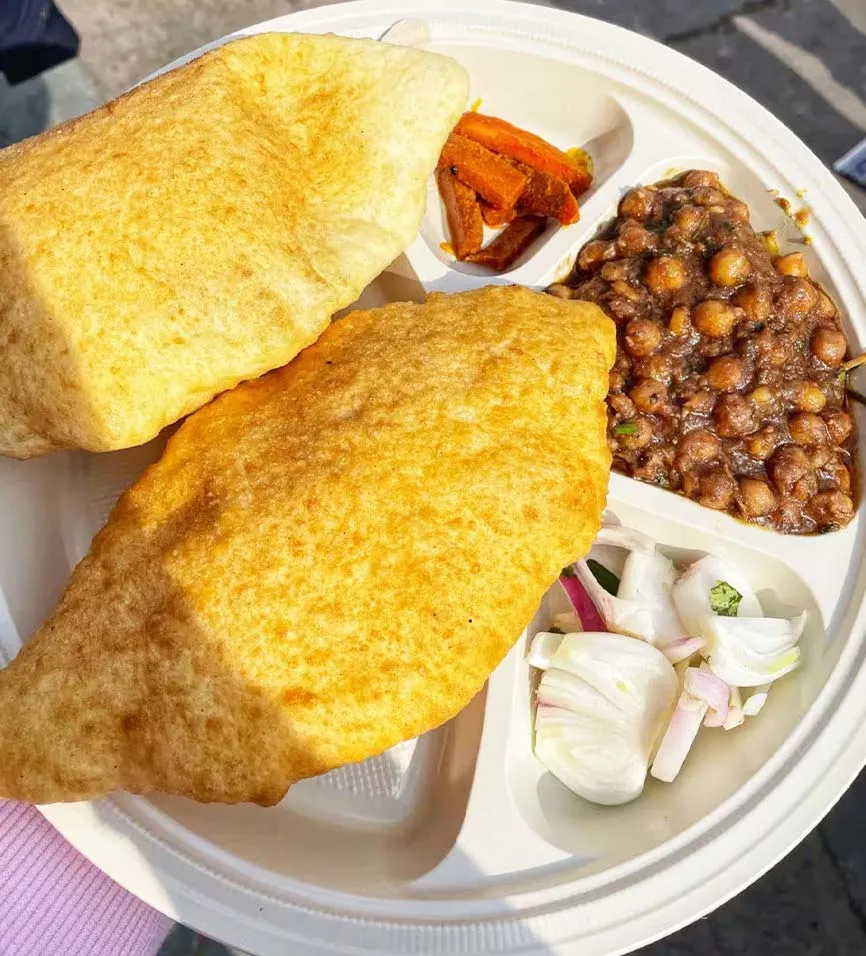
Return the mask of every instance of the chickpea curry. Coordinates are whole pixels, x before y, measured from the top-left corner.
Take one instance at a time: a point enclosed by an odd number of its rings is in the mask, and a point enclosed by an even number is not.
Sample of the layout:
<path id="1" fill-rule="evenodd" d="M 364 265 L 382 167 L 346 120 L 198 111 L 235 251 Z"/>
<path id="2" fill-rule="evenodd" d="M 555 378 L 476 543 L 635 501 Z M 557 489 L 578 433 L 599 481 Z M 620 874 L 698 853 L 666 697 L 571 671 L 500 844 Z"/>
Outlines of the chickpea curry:
<path id="1" fill-rule="evenodd" d="M 676 179 L 630 190 L 621 200 L 616 220 L 582 248 L 568 280 L 549 289 L 552 294 L 596 302 L 615 320 L 618 331 L 618 355 L 609 380 L 608 433 L 614 470 L 683 494 L 706 506 L 782 532 L 799 534 L 833 531 L 853 518 L 853 425 L 842 371 L 848 347 L 835 304 L 811 277 L 801 253 L 782 254 L 749 224 L 749 207 L 726 192 L 715 173 L 691 170 Z"/>

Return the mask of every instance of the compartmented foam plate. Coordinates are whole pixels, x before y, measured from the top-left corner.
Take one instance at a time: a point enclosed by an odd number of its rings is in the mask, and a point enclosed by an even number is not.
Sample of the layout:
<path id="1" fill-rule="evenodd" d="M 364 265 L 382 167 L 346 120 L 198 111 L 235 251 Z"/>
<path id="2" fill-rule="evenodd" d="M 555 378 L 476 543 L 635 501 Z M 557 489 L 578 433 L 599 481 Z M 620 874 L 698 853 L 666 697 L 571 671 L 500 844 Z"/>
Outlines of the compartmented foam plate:
<path id="1" fill-rule="evenodd" d="M 806 606 L 811 612 L 802 668 L 779 684 L 762 716 L 731 734 L 704 734 L 675 784 L 650 783 L 640 800 L 620 808 L 592 807 L 549 776 L 531 753 L 527 639 L 547 624 L 558 590 L 550 590 L 535 620 L 474 702 L 450 724 L 373 760 L 298 784 L 277 808 L 203 806 L 165 795 L 146 799 L 123 794 L 92 804 L 44 807 L 45 814 L 74 844 L 120 883 L 173 917 L 253 953 L 561 953 L 601 956 L 627 951 L 695 919 L 751 882 L 793 846 L 826 813 L 866 760 L 863 523 L 859 516 L 843 531 L 819 537 L 786 537 L 743 524 L 654 487 L 612 475 L 608 507 L 613 516 L 678 550 L 711 550 L 747 569 L 769 611 L 784 614 Z M 717 170 L 730 190 L 749 204 L 756 229 L 777 229 L 782 247 L 803 250 L 801 231 L 774 202 L 773 189 L 809 204 L 809 267 L 840 305 L 852 348 L 866 345 L 866 292 L 853 269 L 866 258 L 866 223 L 820 161 L 784 127 L 745 95 L 700 66 L 646 39 L 600 22 L 546 8 L 499 2 L 373 0 L 286 16 L 243 31 L 286 30 L 378 37 L 395 21 L 410 15 L 430 24 L 430 48 L 451 54 L 467 67 L 484 110 L 532 130 L 562 147 L 588 147 L 597 177 L 575 226 L 550 231 L 505 275 L 492 277 L 445 255 L 442 215 L 433 184 L 422 229 L 405 256 L 363 294 L 364 306 L 502 281 L 542 288 L 566 273 L 580 247 L 609 218 L 624 190 L 694 167 Z M 159 441 L 140 449 L 100 456 L 65 452 L 27 463 L 0 461 L 0 652 L 9 658 L 50 610 L 66 579 L 118 494 L 162 448 Z"/>

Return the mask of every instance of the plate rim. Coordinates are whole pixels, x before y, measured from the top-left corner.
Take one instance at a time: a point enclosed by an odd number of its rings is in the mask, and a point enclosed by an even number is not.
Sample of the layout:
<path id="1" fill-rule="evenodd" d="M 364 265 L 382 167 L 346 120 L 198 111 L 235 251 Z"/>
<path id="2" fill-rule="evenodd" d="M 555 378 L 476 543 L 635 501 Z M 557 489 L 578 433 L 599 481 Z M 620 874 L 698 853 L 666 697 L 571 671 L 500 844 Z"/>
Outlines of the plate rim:
<path id="1" fill-rule="evenodd" d="M 676 95 L 690 100 L 704 112 L 708 110 L 685 89 L 688 74 L 694 74 L 698 87 L 710 84 L 729 94 L 739 110 L 755 118 L 749 122 L 767 125 L 763 132 L 791 148 L 785 164 L 809 158 L 809 179 L 820 183 L 820 202 L 840 221 L 849 215 L 854 220 L 844 224 L 861 248 L 866 246 L 866 224 L 853 202 L 811 150 L 767 110 L 742 91 L 703 66 L 653 40 L 617 26 L 574 13 L 507 0 L 477 0 L 465 21 L 492 19 L 515 22 L 524 18 L 549 27 L 543 38 L 549 42 L 554 31 L 569 34 L 558 41 L 566 47 L 602 57 L 633 72 L 647 76 Z M 679 905 L 656 914 L 657 927 L 630 933 L 627 926 L 596 941 L 589 936 L 580 941 L 581 953 L 617 954 L 665 935 L 724 902 L 756 879 L 796 844 L 826 813 L 846 789 L 866 759 L 866 730 L 846 736 L 840 753 L 855 755 L 850 763 L 837 758 L 831 772 L 819 777 L 819 783 L 788 819 L 784 835 L 778 833 L 781 824 L 766 833 L 753 849 L 767 848 L 758 867 L 745 876 L 740 875 L 697 905 Z M 130 872 L 124 855 L 119 852 L 114 840 L 119 836 L 133 843 L 128 820 L 102 834 L 109 839 L 98 841 L 93 827 L 100 827 L 84 812 L 90 805 L 55 805 L 39 809 L 77 848 L 129 890 L 172 917 L 198 926 L 205 932 L 239 946 L 249 946 L 253 933 L 240 937 L 231 926 L 250 922 L 240 910 L 230 911 L 193 888 L 174 885 L 171 891 L 183 898 L 184 906 L 178 906 L 179 896 L 169 897 L 154 879 L 154 871 Z M 290 31 L 324 25 L 340 31 L 340 20 L 405 16 L 409 11 L 449 17 L 466 13 L 464 0 L 401 0 L 355 0 L 349 3 L 296 12 L 251 26 L 229 36 L 271 28 Z M 348 944 L 353 936 L 343 934 L 343 943 L 297 936 L 286 927 L 257 945 L 266 953 L 290 940 L 312 952 L 370 952 Z M 580 43 L 572 35 L 582 29 L 596 35 L 595 44 L 604 36 L 637 48 L 654 70 L 644 69 L 645 64 L 626 63 L 613 53 L 601 53 L 593 44 Z M 835 234 L 826 236 L 861 300 L 866 294 Z M 329 924 L 336 919 L 357 929 L 360 921 L 386 932 L 390 924 L 380 919 L 332 912 Z M 511 951 L 516 945 L 529 952 L 521 933 L 507 929 L 510 923 L 502 921 L 498 941 Z M 479 921 L 466 952 L 486 952 L 493 938 L 483 936 L 484 921 Z M 548 923 L 549 939 L 543 930 L 537 941 L 548 952 L 573 943 L 555 939 L 554 927 Z M 394 920 L 392 939 L 407 941 L 404 931 L 417 928 L 411 920 Z M 189 53 L 163 68 L 167 70 L 224 42 L 225 37 Z M 812 708 L 839 682 L 842 658 Z M 677 83 L 661 78 L 655 71 L 673 63 L 678 67 Z M 858 675 L 853 672 L 840 706 L 855 696 Z M 835 715 L 827 702 L 820 712 L 828 727 Z M 547 917 L 542 912 L 531 917 L 541 931 Z M 857 651 L 853 633 L 842 655 Z M 283 903 L 284 907 L 302 912 L 306 908 Z M 715 117 L 724 125 L 731 126 L 721 117 Z M 848 769 L 840 774 L 840 763 Z M 531 41 L 530 34 L 517 30 Z M 153 862 L 139 864 L 153 868 Z M 512 926 L 521 918 L 516 914 Z"/>

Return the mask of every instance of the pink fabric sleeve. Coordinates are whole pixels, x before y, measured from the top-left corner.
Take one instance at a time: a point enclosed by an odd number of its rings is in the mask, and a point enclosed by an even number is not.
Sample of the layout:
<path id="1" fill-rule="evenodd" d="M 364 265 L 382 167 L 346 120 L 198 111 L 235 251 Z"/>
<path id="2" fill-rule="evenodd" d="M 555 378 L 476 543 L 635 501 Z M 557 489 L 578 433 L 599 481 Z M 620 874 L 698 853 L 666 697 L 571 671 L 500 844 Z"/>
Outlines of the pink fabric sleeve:
<path id="1" fill-rule="evenodd" d="M 116 884 L 75 850 L 34 807 L 0 800 L 0 955 L 5 956 L 155 956 L 173 924 L 169 919 L 143 903 Z"/>

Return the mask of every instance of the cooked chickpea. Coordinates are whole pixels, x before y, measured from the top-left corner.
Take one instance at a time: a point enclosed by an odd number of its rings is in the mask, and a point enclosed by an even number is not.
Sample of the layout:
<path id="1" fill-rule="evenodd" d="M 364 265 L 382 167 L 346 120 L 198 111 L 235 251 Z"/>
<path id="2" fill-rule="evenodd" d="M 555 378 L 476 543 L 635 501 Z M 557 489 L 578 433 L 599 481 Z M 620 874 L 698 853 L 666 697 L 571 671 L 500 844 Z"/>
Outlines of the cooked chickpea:
<path id="1" fill-rule="evenodd" d="M 797 500 L 805 503 L 814 497 L 818 492 L 818 485 L 817 476 L 811 467 L 809 473 L 805 475 L 796 482 L 791 490 L 790 494 Z"/>
<path id="2" fill-rule="evenodd" d="M 853 514 L 854 508 L 853 501 L 850 496 L 840 491 L 831 491 L 817 494 L 812 498 L 807 507 L 807 511 L 816 521 L 819 525 L 819 530 L 829 530 L 844 524 L 848 522 Z"/>
<path id="3" fill-rule="evenodd" d="M 646 450 L 641 454 L 639 459 L 632 469 L 632 473 L 635 478 L 653 483 L 667 483 L 669 477 L 668 464 L 665 457 L 657 450 Z"/>
<path id="4" fill-rule="evenodd" d="M 686 187 L 691 187 L 706 186 L 717 187 L 720 185 L 719 174 L 706 170 L 691 170 L 685 174 L 682 180 L 682 184 Z"/>
<path id="5" fill-rule="evenodd" d="M 615 294 L 624 298 L 632 302 L 640 301 L 642 297 L 641 291 L 625 280 L 616 280 L 611 283 L 611 289 Z"/>
<path id="6" fill-rule="evenodd" d="M 838 330 L 823 328 L 818 328 L 812 336 L 811 347 L 812 352 L 818 360 L 831 367 L 838 367 L 843 361 L 847 348 L 847 344 L 844 334 Z"/>
<path id="7" fill-rule="evenodd" d="M 792 498 L 783 498 L 780 502 L 774 516 L 776 527 L 783 532 L 799 528 L 802 522 L 802 507 L 801 503 Z"/>
<path id="8" fill-rule="evenodd" d="M 632 419 L 635 414 L 634 404 L 629 397 L 621 392 L 608 393 L 607 403 L 610 409 L 618 416 L 622 419 Z"/>
<path id="9" fill-rule="evenodd" d="M 759 368 L 779 368 L 785 365 L 792 357 L 789 341 L 782 336 L 778 336 L 769 329 L 765 329 L 756 336 L 754 340 L 757 351 L 757 363 Z"/>
<path id="10" fill-rule="evenodd" d="M 785 494 L 790 493 L 796 483 L 810 472 L 811 466 L 805 451 L 797 445 L 786 445 L 776 451 L 769 462 L 768 469 L 773 484 L 778 492 Z"/>
<path id="11" fill-rule="evenodd" d="M 603 264 L 600 271 L 601 277 L 610 282 L 628 280 L 630 269 L 628 260 L 614 260 Z"/>
<path id="12" fill-rule="evenodd" d="M 748 258 L 742 249 L 737 246 L 727 246 L 718 251 L 710 261 L 708 270 L 711 281 L 717 285 L 727 287 L 739 285 L 747 279 L 751 272 L 751 265 Z"/>
<path id="13" fill-rule="evenodd" d="M 720 392 L 726 392 L 735 391 L 744 385 L 746 380 L 746 371 L 745 364 L 741 358 L 730 356 L 723 356 L 713 360 L 706 374 L 707 381 L 711 388 Z"/>
<path id="14" fill-rule="evenodd" d="M 607 310 L 616 322 L 625 322 L 637 316 L 639 310 L 637 305 L 628 298 L 621 296 L 612 296 L 607 301 Z"/>
<path id="15" fill-rule="evenodd" d="M 654 201 L 654 191 L 643 187 L 638 187 L 629 191 L 621 200 L 619 209 L 620 215 L 640 221 L 644 221 L 652 218 Z"/>
<path id="16" fill-rule="evenodd" d="M 649 413 L 657 413 L 667 404 L 667 389 L 663 383 L 650 379 L 642 379 L 635 385 L 630 394 L 631 399 L 638 410 Z"/>
<path id="17" fill-rule="evenodd" d="M 564 299 L 568 299 L 572 298 L 574 290 L 569 286 L 563 283 L 558 283 L 552 285 L 547 288 L 547 293 L 553 296 Z"/>
<path id="18" fill-rule="evenodd" d="M 853 423 L 851 418 L 845 411 L 836 411 L 825 417 L 825 423 L 830 437 L 836 445 L 841 445 L 847 440 L 851 433 L 853 428 Z"/>
<path id="19" fill-rule="evenodd" d="M 577 258 L 577 264 L 581 270 L 591 270 L 597 268 L 607 261 L 615 257 L 616 253 L 616 248 L 614 243 L 600 240 L 594 240 L 587 243 L 580 251 Z"/>
<path id="20" fill-rule="evenodd" d="M 769 316 L 772 304 L 770 290 L 766 284 L 758 283 L 753 283 L 745 286 L 736 293 L 733 300 L 734 304 L 743 310 L 748 318 L 753 322 L 758 323 L 766 322 Z"/>
<path id="21" fill-rule="evenodd" d="M 831 446 L 827 445 L 821 445 L 809 449 L 808 455 L 810 463 L 814 469 L 823 469 L 829 465 L 831 466 L 831 460 L 833 457 L 833 450 Z"/>
<path id="22" fill-rule="evenodd" d="M 693 313 L 693 324 L 702 334 L 712 337 L 719 338 L 729 334 L 737 323 L 737 314 L 735 310 L 729 303 L 720 300 L 710 299 L 698 303 L 695 307 Z"/>
<path id="23" fill-rule="evenodd" d="M 699 504 L 718 510 L 724 510 L 728 508 L 733 500 L 736 490 L 736 483 L 732 476 L 722 469 L 715 469 L 701 476 L 699 480 Z"/>
<path id="24" fill-rule="evenodd" d="M 763 232 L 758 233 L 758 238 L 770 256 L 776 258 L 779 254 L 778 233 L 774 230 L 768 230 Z"/>
<path id="25" fill-rule="evenodd" d="M 818 289 L 818 300 L 815 307 L 815 311 L 816 315 L 825 320 L 833 320 L 837 315 L 837 310 L 832 300 L 823 292 Z"/>
<path id="26" fill-rule="evenodd" d="M 713 411 L 713 417 L 716 424 L 717 433 L 724 438 L 734 438 L 747 435 L 755 430 L 758 424 L 753 406 L 742 396 L 738 394 L 727 394 L 722 396 Z"/>
<path id="27" fill-rule="evenodd" d="M 668 327 L 671 333 L 678 337 L 686 336 L 690 329 L 690 322 L 688 310 L 684 307 L 678 306 L 673 309 L 669 318 Z"/>
<path id="28" fill-rule="evenodd" d="M 698 187 L 694 193 L 694 203 L 701 206 L 708 207 L 710 211 L 723 211 L 724 196 L 722 192 L 718 189 L 710 187 Z"/>
<path id="29" fill-rule="evenodd" d="M 628 423 L 635 426 L 635 430 L 629 434 L 616 435 L 621 447 L 630 450 L 638 450 L 646 447 L 651 442 L 653 435 L 653 429 L 649 420 L 644 417 L 640 416 Z"/>
<path id="30" fill-rule="evenodd" d="M 746 515 L 752 517 L 765 516 L 769 514 L 775 509 L 776 503 L 775 494 L 767 482 L 758 479 L 744 478 L 739 480 L 739 495 L 741 507 Z"/>
<path id="31" fill-rule="evenodd" d="M 654 352 L 661 342 L 662 332 L 660 325 L 650 319 L 638 318 L 630 321 L 625 330 L 624 340 L 625 346 L 629 353 L 634 356 L 646 356 Z"/>
<path id="32" fill-rule="evenodd" d="M 802 253 L 795 252 L 777 257 L 773 264 L 775 269 L 780 275 L 804 277 L 809 277 L 809 272 L 808 267 Z"/>
<path id="33" fill-rule="evenodd" d="M 764 384 L 755 388 L 748 396 L 751 401 L 761 408 L 771 405 L 775 399 L 775 395 L 771 389 Z"/>
<path id="34" fill-rule="evenodd" d="M 671 381 L 672 373 L 670 361 L 666 355 L 662 354 L 655 354 L 647 357 L 639 363 L 636 363 L 636 372 L 641 377 L 651 379 L 667 384 Z"/>
<path id="35" fill-rule="evenodd" d="M 704 209 L 693 205 L 685 205 L 676 211 L 673 217 L 673 223 L 684 238 L 691 238 L 698 232 L 704 223 L 707 215 Z"/>
<path id="36" fill-rule="evenodd" d="M 634 220 L 625 220 L 620 227 L 618 236 L 615 242 L 617 250 L 624 256 L 634 256 L 654 249 L 657 242 L 656 236 Z"/>
<path id="37" fill-rule="evenodd" d="M 755 434 L 749 437 L 746 443 L 746 450 L 751 457 L 761 461 L 765 461 L 770 458 L 776 448 L 777 438 L 775 430 L 772 426 L 766 426 Z"/>
<path id="38" fill-rule="evenodd" d="M 687 470 L 696 463 L 704 463 L 716 460 L 721 450 L 721 444 L 717 436 L 707 429 L 697 429 L 688 433 L 681 438 L 677 447 L 676 457 L 683 470 Z"/>
<path id="39" fill-rule="evenodd" d="M 697 496 L 698 488 L 698 478 L 692 473 L 688 472 L 682 475 L 681 484 L 681 492 L 685 495 L 691 497 Z"/>
<path id="40" fill-rule="evenodd" d="M 783 281 L 783 285 L 776 298 L 776 304 L 779 311 L 787 318 L 799 319 L 809 313 L 818 301 L 818 294 L 814 285 L 807 280 L 796 277 L 786 277 Z"/>
<path id="41" fill-rule="evenodd" d="M 618 351 L 613 368 L 621 371 L 624 375 L 628 375 L 630 372 L 632 364 L 630 358 L 621 351 Z"/>
<path id="42" fill-rule="evenodd" d="M 645 268 L 643 279 L 645 286 L 655 295 L 680 289 L 686 281 L 687 273 L 684 262 L 676 257 L 662 256 L 649 260 Z"/>
<path id="43" fill-rule="evenodd" d="M 705 390 L 700 390 L 685 401 L 683 407 L 688 410 L 698 414 L 708 415 L 712 412 L 717 400 L 717 396 L 712 392 Z"/>
<path id="44" fill-rule="evenodd" d="M 851 474 L 848 468 L 841 464 L 837 464 L 834 472 L 834 476 L 839 486 L 839 490 L 845 493 L 849 493 L 851 488 Z"/>
<path id="45" fill-rule="evenodd" d="M 791 385 L 791 399 L 796 409 L 806 412 L 820 412 L 826 404 L 827 399 L 821 388 L 809 381 L 797 381 Z"/>
<path id="46" fill-rule="evenodd" d="M 791 436 L 794 442 L 799 445 L 822 445 L 828 442 L 828 433 L 824 421 L 816 414 L 809 412 L 799 412 L 789 419 L 788 425 Z"/>
<path id="47" fill-rule="evenodd" d="M 851 475 L 849 470 L 841 460 L 834 458 L 822 466 L 824 474 L 829 482 L 831 482 L 835 490 L 839 490 L 847 494 L 850 492 L 851 484 Z"/>

